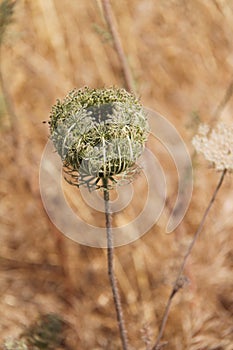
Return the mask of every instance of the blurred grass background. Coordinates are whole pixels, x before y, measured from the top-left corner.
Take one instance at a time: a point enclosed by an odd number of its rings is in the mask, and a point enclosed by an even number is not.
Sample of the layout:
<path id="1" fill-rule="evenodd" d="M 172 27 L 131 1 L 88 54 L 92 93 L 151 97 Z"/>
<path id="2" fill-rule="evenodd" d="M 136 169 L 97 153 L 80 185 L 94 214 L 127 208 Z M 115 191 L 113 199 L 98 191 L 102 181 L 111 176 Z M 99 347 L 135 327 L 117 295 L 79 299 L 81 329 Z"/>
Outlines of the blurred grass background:
<path id="1" fill-rule="evenodd" d="M 112 85 L 123 86 L 124 82 L 118 60 L 104 19 L 100 1 L 21 0 L 16 3 L 13 24 L 9 26 L 2 50 L 2 74 L 15 115 L 9 114 L 2 90 L 0 98 L 1 167 L 0 240 L 0 339 L 17 335 L 41 313 L 57 312 L 71 325 L 66 343 L 67 349 L 116 349 L 120 348 L 110 288 L 107 280 L 105 251 L 79 245 L 60 234 L 48 219 L 40 200 L 38 177 L 41 156 L 49 134 L 47 125 L 41 122 L 48 119 L 51 108 L 57 98 L 63 98 L 72 88 L 87 85 L 91 87 L 100 87 Z M 112 3 L 122 40 L 133 75 L 137 91 L 144 105 L 156 110 L 167 118 L 178 129 L 192 154 L 191 138 L 196 132 L 198 120 L 213 123 L 215 119 L 232 123 L 232 100 L 229 93 L 233 78 L 233 2 L 226 0 L 205 1 L 167 0 L 156 2 L 152 0 L 120 0 Z M 196 350 L 207 349 L 232 350 L 233 338 L 233 299 L 232 178 L 228 176 L 221 193 L 207 221 L 205 228 L 186 269 L 190 284 L 176 296 L 169 318 L 164 338 L 168 342 L 167 349 L 187 349 Z M 201 157 L 195 158 L 194 165 L 195 184 L 191 205 L 184 220 L 176 232 L 171 235 L 164 234 L 166 215 L 141 239 L 129 245 L 116 249 L 116 268 L 125 311 L 127 329 L 132 349 L 145 349 L 150 337 L 153 345 L 157 334 L 166 301 L 183 255 L 210 197 L 219 176 Z M 158 152 L 167 170 L 168 187 L 171 195 L 175 190 L 178 179 L 170 158 L 165 158 L 158 147 Z M 78 209 L 88 220 L 104 220 L 82 208 Z M 129 219 L 126 212 L 119 215 L 119 224 Z M 131 215 L 137 212 L 140 201 L 136 200 Z M 223 103 L 228 90 L 229 100 Z"/>

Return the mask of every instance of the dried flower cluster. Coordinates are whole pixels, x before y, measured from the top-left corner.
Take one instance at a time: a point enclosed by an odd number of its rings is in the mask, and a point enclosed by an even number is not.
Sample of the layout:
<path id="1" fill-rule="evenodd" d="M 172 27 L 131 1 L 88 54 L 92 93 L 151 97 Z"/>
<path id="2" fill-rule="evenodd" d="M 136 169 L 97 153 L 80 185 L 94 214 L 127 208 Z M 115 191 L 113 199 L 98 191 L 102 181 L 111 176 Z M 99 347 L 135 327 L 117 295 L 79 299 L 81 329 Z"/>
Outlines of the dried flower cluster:
<path id="1" fill-rule="evenodd" d="M 98 183 L 101 178 L 107 178 L 111 180 L 113 185 L 120 179 L 124 179 L 130 176 L 137 171 L 136 161 L 142 153 L 148 134 L 148 125 L 144 111 L 141 104 L 135 96 L 122 89 L 113 88 L 103 89 L 91 89 L 86 87 L 81 89 L 71 91 L 63 101 L 59 101 L 53 106 L 50 118 L 50 124 L 51 138 L 58 153 L 61 156 L 66 174 L 69 174 L 68 181 L 72 184 L 79 186 L 84 185 L 89 188 L 98 188 L 102 185 Z"/>
<path id="2" fill-rule="evenodd" d="M 222 170 L 226 169 L 229 170 L 233 170 L 233 126 L 228 126 L 223 123 L 219 123 L 216 128 L 211 131 L 210 130 L 209 126 L 204 124 L 199 127 L 199 133 L 193 138 L 192 142 L 195 148 L 198 153 L 203 153 L 205 158 L 213 163 L 217 170 Z"/>

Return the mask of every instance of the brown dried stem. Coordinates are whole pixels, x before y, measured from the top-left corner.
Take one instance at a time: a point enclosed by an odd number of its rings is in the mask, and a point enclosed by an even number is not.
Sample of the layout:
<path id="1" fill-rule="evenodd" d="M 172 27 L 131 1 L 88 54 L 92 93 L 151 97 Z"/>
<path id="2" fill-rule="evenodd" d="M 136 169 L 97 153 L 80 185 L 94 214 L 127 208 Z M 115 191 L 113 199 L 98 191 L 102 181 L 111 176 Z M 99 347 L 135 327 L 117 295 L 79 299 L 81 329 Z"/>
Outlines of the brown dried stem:
<path id="1" fill-rule="evenodd" d="M 163 335 L 169 314 L 171 307 L 172 302 L 177 292 L 183 287 L 185 280 L 183 273 L 188 259 L 192 252 L 194 246 L 202 230 L 205 223 L 206 219 L 213 204 L 219 191 L 222 184 L 227 171 L 225 168 L 222 173 L 219 181 L 214 192 L 206 209 L 204 213 L 201 221 L 196 231 L 190 244 L 184 257 L 181 265 L 176 279 L 174 285 L 167 302 L 159 332 L 155 345 L 153 346 L 151 350 L 159 350 L 161 347 L 160 341 Z"/>
<path id="2" fill-rule="evenodd" d="M 130 92 L 134 92 L 134 87 L 133 78 L 127 60 L 122 44 L 120 36 L 118 31 L 116 22 L 112 9 L 111 5 L 109 0 L 102 0 L 103 13 L 113 40 L 114 46 L 118 56 L 122 69 L 123 76 L 125 81 L 125 88 Z"/>
<path id="3" fill-rule="evenodd" d="M 2 49 L 0 46 L 0 84 L 2 92 L 4 99 L 5 104 L 10 120 L 10 125 L 12 132 L 13 138 L 13 142 L 16 149 L 17 151 L 19 142 L 18 141 L 19 136 L 18 127 L 18 121 L 10 95 L 8 91 L 7 85 L 5 83 L 2 72 Z"/>
<path id="4" fill-rule="evenodd" d="M 108 274 L 110 283 L 112 290 L 113 297 L 118 324 L 122 345 L 122 350 L 128 350 L 128 343 L 127 334 L 124 321 L 121 301 L 116 278 L 114 272 L 114 250 L 113 246 L 112 227 L 112 220 L 110 207 L 109 196 L 108 182 L 108 178 L 103 178 L 104 195 L 105 209 L 106 226 L 107 240 L 107 250 L 108 270 Z"/>
<path id="5" fill-rule="evenodd" d="M 221 101 L 217 107 L 215 111 L 211 120 L 211 122 L 216 122 L 221 116 L 223 110 L 230 100 L 233 94 L 233 79 L 229 84 L 226 90 L 222 100 Z"/>
<path id="6" fill-rule="evenodd" d="M 4 38 L 9 25 L 12 23 L 12 19 L 14 12 L 15 1 L 8 0 L 4 0 L 0 5 L 0 85 L 4 99 L 5 105 L 9 116 L 11 129 L 13 138 L 13 143 L 15 147 L 16 152 L 18 152 L 19 146 L 19 134 L 18 119 L 14 107 L 8 88 L 7 84 L 5 82 L 3 74 L 2 61 L 3 54 L 2 54 Z M 15 156 L 16 160 L 20 158 Z"/>

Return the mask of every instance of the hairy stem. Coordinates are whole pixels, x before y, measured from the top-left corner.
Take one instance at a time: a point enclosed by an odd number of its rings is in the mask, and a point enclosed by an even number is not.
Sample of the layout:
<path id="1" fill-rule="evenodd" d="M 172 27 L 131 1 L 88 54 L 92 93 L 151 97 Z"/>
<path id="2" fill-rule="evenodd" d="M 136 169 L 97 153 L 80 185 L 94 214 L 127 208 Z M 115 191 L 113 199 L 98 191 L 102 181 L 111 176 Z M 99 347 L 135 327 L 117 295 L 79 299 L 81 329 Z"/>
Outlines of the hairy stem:
<path id="1" fill-rule="evenodd" d="M 219 181 L 212 196 L 208 205 L 204 213 L 201 221 L 196 231 L 190 244 L 184 257 L 181 265 L 176 279 L 174 285 L 167 302 L 165 310 L 163 316 L 157 339 L 155 344 L 151 350 L 159 350 L 161 347 L 160 341 L 163 335 L 171 307 L 172 302 L 176 294 L 179 290 L 179 289 L 183 287 L 185 280 L 185 278 L 183 278 L 183 274 L 187 261 L 200 234 L 202 230 L 205 223 L 206 219 L 213 204 L 219 191 L 224 179 L 224 178 L 227 171 L 225 168 L 222 173 Z"/>
<path id="2" fill-rule="evenodd" d="M 108 178 L 103 178 L 104 195 L 105 209 L 106 226 L 107 240 L 107 252 L 108 270 L 108 274 L 111 287 L 112 291 L 115 308 L 118 324 L 122 345 L 123 350 L 128 350 L 128 344 L 127 333 L 125 327 L 124 321 L 121 301 L 119 291 L 117 285 L 117 281 L 114 272 L 114 250 L 113 246 L 112 227 L 112 220 L 110 208 L 109 195 L 108 182 Z"/>
<path id="3" fill-rule="evenodd" d="M 120 36 L 118 31 L 116 22 L 113 13 L 112 8 L 110 2 L 110 0 L 102 0 L 103 13 L 113 40 L 114 46 L 118 56 L 121 65 L 124 78 L 125 82 L 125 86 L 128 91 L 130 92 L 134 92 L 134 87 L 133 78 L 125 55 Z"/>

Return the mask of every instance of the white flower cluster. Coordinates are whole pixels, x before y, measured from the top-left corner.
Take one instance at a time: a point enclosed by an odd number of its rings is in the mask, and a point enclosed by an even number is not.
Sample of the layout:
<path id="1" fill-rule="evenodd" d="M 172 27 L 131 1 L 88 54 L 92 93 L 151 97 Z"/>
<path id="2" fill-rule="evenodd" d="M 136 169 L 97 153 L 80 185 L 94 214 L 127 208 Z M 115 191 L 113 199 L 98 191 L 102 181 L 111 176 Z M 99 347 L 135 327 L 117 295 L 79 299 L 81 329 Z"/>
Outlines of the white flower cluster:
<path id="1" fill-rule="evenodd" d="M 216 170 L 222 170 L 226 169 L 229 170 L 233 170 L 233 126 L 230 126 L 223 123 L 219 123 L 216 128 L 211 131 L 208 125 L 204 124 L 199 126 L 198 134 L 193 138 L 192 143 L 198 153 L 203 153 L 204 157 L 208 160 L 214 163 Z"/>

